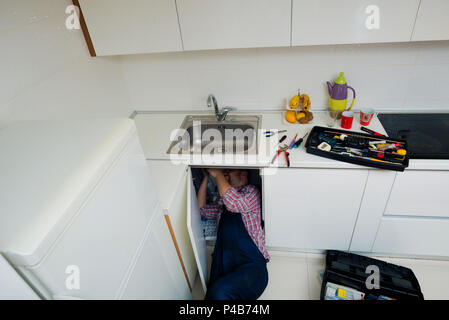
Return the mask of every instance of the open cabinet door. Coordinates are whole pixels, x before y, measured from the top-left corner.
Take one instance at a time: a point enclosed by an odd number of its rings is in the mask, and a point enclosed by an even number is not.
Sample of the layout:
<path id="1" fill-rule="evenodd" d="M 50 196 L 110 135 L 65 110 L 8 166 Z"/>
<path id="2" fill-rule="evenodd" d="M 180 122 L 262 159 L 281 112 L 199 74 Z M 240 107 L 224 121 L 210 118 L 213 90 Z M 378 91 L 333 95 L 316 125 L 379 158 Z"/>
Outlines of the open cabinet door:
<path id="1" fill-rule="evenodd" d="M 187 199 L 188 203 L 187 208 L 187 226 L 192 245 L 193 250 L 198 268 L 199 273 L 204 292 L 206 293 L 207 288 L 206 284 L 208 279 L 207 254 L 206 249 L 206 240 L 204 234 L 201 218 L 197 202 L 197 199 L 190 169 L 188 170 L 187 185 Z"/>

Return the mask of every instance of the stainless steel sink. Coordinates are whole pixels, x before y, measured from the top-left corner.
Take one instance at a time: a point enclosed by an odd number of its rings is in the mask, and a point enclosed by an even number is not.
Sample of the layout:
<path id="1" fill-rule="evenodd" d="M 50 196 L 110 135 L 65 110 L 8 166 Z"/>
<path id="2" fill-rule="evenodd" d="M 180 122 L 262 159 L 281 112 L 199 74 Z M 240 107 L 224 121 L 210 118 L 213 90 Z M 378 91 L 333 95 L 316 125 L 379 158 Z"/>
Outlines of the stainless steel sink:
<path id="1" fill-rule="evenodd" d="M 224 121 L 217 121 L 216 115 L 199 115 L 197 116 L 186 116 L 183 121 L 179 129 L 167 151 L 170 154 L 191 154 L 196 153 L 219 154 L 234 154 L 238 153 L 249 154 L 257 153 L 258 132 L 261 116 L 243 115 L 228 115 Z"/>

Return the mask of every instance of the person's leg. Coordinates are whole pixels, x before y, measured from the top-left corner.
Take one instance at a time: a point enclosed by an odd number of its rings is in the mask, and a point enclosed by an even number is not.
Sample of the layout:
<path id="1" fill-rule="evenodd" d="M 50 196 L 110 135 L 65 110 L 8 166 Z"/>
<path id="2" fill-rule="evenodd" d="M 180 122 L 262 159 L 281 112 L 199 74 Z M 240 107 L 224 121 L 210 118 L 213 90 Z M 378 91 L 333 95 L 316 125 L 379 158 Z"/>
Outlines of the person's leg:
<path id="1" fill-rule="evenodd" d="M 205 300 L 234 300 L 238 299 L 245 300 L 255 300 L 261 296 L 268 283 L 268 274 L 266 266 L 266 263 L 248 263 L 237 268 L 231 272 L 223 276 L 211 283 L 206 293 Z"/>

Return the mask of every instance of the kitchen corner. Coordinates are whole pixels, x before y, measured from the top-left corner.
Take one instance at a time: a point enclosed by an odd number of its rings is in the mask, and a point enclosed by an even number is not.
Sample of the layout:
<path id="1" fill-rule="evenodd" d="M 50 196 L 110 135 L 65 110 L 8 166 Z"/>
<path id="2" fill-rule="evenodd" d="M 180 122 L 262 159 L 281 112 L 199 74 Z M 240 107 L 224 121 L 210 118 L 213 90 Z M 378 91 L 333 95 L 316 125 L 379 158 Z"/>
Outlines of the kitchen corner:
<path id="1" fill-rule="evenodd" d="M 258 310 L 278 318 L 272 299 L 371 300 L 449 298 L 449 106 L 447 96 L 449 65 L 449 0 L 132 0 L 128 1 L 94 0 L 0 0 L 0 39 L 5 49 L 0 64 L 3 76 L 0 93 L 0 299 L 82 300 L 163 300 L 230 299 L 257 300 Z M 393 267 L 378 263 L 381 292 L 368 287 L 365 261 L 371 266 L 373 259 L 396 263 Z M 195 316 L 185 310 L 206 308 L 189 301 L 185 309 L 156 302 L 153 314 Z M 343 277 L 331 277 L 331 272 L 342 273 Z M 396 266 L 408 266 L 413 273 Z"/>

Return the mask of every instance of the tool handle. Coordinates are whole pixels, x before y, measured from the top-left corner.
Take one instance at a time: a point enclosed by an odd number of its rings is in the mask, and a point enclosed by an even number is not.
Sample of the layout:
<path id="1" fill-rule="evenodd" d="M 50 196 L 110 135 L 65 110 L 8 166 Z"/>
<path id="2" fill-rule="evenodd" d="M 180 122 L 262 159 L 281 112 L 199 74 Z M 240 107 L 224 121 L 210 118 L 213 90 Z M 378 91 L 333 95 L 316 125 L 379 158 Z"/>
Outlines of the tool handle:
<path id="1" fill-rule="evenodd" d="M 298 148 L 301 144 L 303 142 L 303 138 L 299 138 L 301 139 L 297 139 L 299 140 L 295 142 L 297 143 L 294 144 L 294 148 Z"/>
<path id="2" fill-rule="evenodd" d="M 369 129 L 365 127 L 361 127 L 361 130 L 370 134 L 380 136 L 384 136 L 384 135 L 373 130 Z"/>

